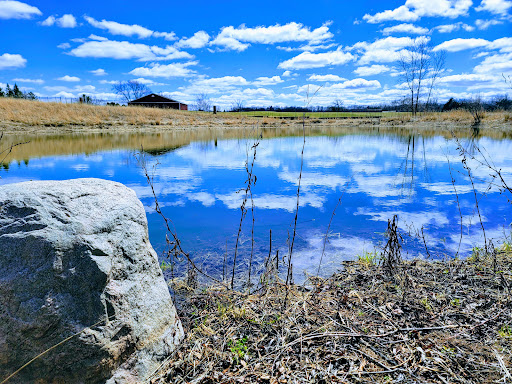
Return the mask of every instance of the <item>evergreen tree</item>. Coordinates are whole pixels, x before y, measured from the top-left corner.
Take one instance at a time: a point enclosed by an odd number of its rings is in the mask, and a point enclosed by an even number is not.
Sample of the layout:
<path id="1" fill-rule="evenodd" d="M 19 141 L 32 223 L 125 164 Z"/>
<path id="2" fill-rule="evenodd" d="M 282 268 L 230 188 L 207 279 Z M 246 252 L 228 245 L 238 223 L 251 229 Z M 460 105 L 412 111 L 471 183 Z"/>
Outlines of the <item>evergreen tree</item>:
<path id="1" fill-rule="evenodd" d="M 36 95 L 32 92 L 28 92 L 23 95 L 25 99 L 31 100 L 35 100 L 37 99 Z"/>
<path id="2" fill-rule="evenodd" d="M 19 88 L 15 82 L 15 84 L 13 90 L 13 97 L 16 98 L 22 98 L 24 97 L 23 93 Z"/>
<path id="3" fill-rule="evenodd" d="M 4 90 L 3 92 L 2 88 L 0 88 L 0 97 L 4 97 L 5 95 Z"/>
<path id="4" fill-rule="evenodd" d="M 14 93 L 12 89 L 10 87 L 8 83 L 6 85 L 6 93 L 5 91 L 6 97 L 14 97 Z"/>

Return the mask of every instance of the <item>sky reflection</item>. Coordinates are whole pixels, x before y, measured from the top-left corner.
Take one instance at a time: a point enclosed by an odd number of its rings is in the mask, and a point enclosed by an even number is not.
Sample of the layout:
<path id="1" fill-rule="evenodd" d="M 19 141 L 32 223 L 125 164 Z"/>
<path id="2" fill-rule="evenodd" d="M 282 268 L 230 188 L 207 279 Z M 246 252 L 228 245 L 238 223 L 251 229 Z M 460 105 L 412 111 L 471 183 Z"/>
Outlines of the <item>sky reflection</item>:
<path id="1" fill-rule="evenodd" d="M 388 220 L 397 215 L 400 230 L 405 234 L 404 252 L 409 256 L 426 257 L 425 242 L 432 257 L 453 256 L 458 249 L 463 256 L 483 243 L 473 189 L 454 140 L 437 137 L 374 135 L 357 134 L 334 137 L 308 137 L 305 145 L 294 269 L 299 276 L 304 271 L 315 274 L 319 264 L 330 217 L 341 195 L 341 202 L 332 221 L 321 269 L 325 274 L 339 267 L 340 261 L 381 247 Z M 208 268 L 219 272 L 226 249 L 228 264 L 233 255 L 247 176 L 245 169 L 246 159 L 251 160 L 253 139 L 229 139 L 192 143 L 157 156 L 146 154 L 145 158 L 162 210 L 172 221 L 182 241 L 183 247 Z M 286 255 L 297 201 L 296 193 L 299 180 L 302 137 L 260 139 L 253 172 L 258 179 L 252 190 L 254 203 L 256 260 L 261 262 L 268 253 L 269 229 L 273 236 L 273 250 Z M 0 184 L 36 179 L 62 179 L 82 177 L 99 177 L 118 181 L 134 189 L 146 208 L 152 244 L 159 253 L 165 251 L 165 233 L 162 220 L 153 210 L 154 203 L 151 190 L 132 150 L 119 149 L 88 155 L 49 156 L 12 164 L 0 171 Z M 491 180 L 489 169 L 469 160 L 487 237 L 501 242 L 510 232 L 512 206 L 495 186 L 488 187 Z M 512 141 L 481 138 L 478 142 L 479 148 L 501 169 L 506 180 L 512 180 Z M 241 264 L 245 263 L 250 252 L 251 204 L 249 200 L 241 241 Z M 474 151 L 474 142 L 465 138 L 461 143 Z M 463 237 L 460 241 L 460 219 L 462 214 Z M 455 181 L 455 189 L 450 177 L 450 168 Z M 425 240 L 419 237 L 423 232 Z"/>

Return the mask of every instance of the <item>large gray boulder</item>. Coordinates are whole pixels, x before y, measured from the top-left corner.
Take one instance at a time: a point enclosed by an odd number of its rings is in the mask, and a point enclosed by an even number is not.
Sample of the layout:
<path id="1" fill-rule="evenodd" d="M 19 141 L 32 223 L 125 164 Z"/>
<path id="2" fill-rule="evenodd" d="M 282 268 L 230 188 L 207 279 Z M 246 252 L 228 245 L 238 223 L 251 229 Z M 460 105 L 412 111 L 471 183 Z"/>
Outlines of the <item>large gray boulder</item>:
<path id="1" fill-rule="evenodd" d="M 183 337 L 183 330 L 158 263 L 157 256 L 149 241 L 145 210 L 133 191 L 119 183 L 98 179 L 78 179 L 65 181 L 35 181 L 0 186 L 0 381 L 35 356 L 75 333 L 79 334 L 36 360 L 9 381 L 9 383 L 132 383 L 144 381 L 173 350 Z"/>

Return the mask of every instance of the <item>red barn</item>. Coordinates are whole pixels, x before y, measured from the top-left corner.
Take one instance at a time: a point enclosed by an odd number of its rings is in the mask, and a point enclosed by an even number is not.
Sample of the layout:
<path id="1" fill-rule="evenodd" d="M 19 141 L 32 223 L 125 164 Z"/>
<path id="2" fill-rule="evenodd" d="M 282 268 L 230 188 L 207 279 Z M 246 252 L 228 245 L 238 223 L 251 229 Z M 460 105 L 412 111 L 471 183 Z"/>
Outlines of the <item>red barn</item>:
<path id="1" fill-rule="evenodd" d="M 188 110 L 188 105 L 153 93 L 148 95 L 147 95 L 135 100 L 129 101 L 127 105 L 134 106 L 156 107 L 161 108 L 170 108 L 180 110 Z"/>

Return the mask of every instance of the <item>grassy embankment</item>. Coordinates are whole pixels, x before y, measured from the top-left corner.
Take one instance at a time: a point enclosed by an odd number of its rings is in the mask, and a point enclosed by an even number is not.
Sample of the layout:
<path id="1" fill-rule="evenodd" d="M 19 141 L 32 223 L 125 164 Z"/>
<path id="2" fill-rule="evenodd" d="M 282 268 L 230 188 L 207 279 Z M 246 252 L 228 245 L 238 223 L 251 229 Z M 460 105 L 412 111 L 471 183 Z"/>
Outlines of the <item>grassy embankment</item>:
<path id="1" fill-rule="evenodd" d="M 253 117 L 237 113 L 221 113 L 214 115 L 210 113 L 200 112 L 168 110 L 152 108 L 112 106 L 100 106 L 81 104 L 46 103 L 35 101 L 5 98 L 0 98 L 0 130 L 6 132 L 28 132 L 47 133 L 83 131 L 95 131 L 99 132 L 107 130 L 123 131 L 148 130 L 158 131 L 170 129 L 201 127 L 213 128 L 226 127 L 247 127 L 256 125 L 265 126 L 277 126 L 296 125 L 298 120 L 282 119 L 283 114 L 267 112 L 265 117 Z M 348 126 L 371 124 L 388 125 L 401 125 L 425 123 L 471 124 L 473 119 L 468 111 L 452 111 L 444 113 L 425 113 L 413 118 L 408 113 L 383 113 L 380 118 L 356 119 L 319 118 L 312 113 L 309 122 L 325 125 Z M 510 112 L 495 112 L 483 114 L 482 125 L 488 124 L 496 126 L 512 124 L 512 117 Z"/>
<path id="2" fill-rule="evenodd" d="M 327 279 L 310 278 L 308 286 L 286 286 L 269 267 L 262 276 L 262 283 L 258 292 L 248 295 L 214 286 L 200 292 L 188 292 L 187 306 L 178 310 L 186 331 L 186 339 L 154 376 L 150 383 L 354 383 L 506 383 L 512 381 L 512 247 L 507 243 L 489 256 L 476 249 L 471 258 L 440 261 L 403 261 L 386 270 L 376 254 L 367 254 L 352 262 L 344 262 L 343 270 Z"/>

